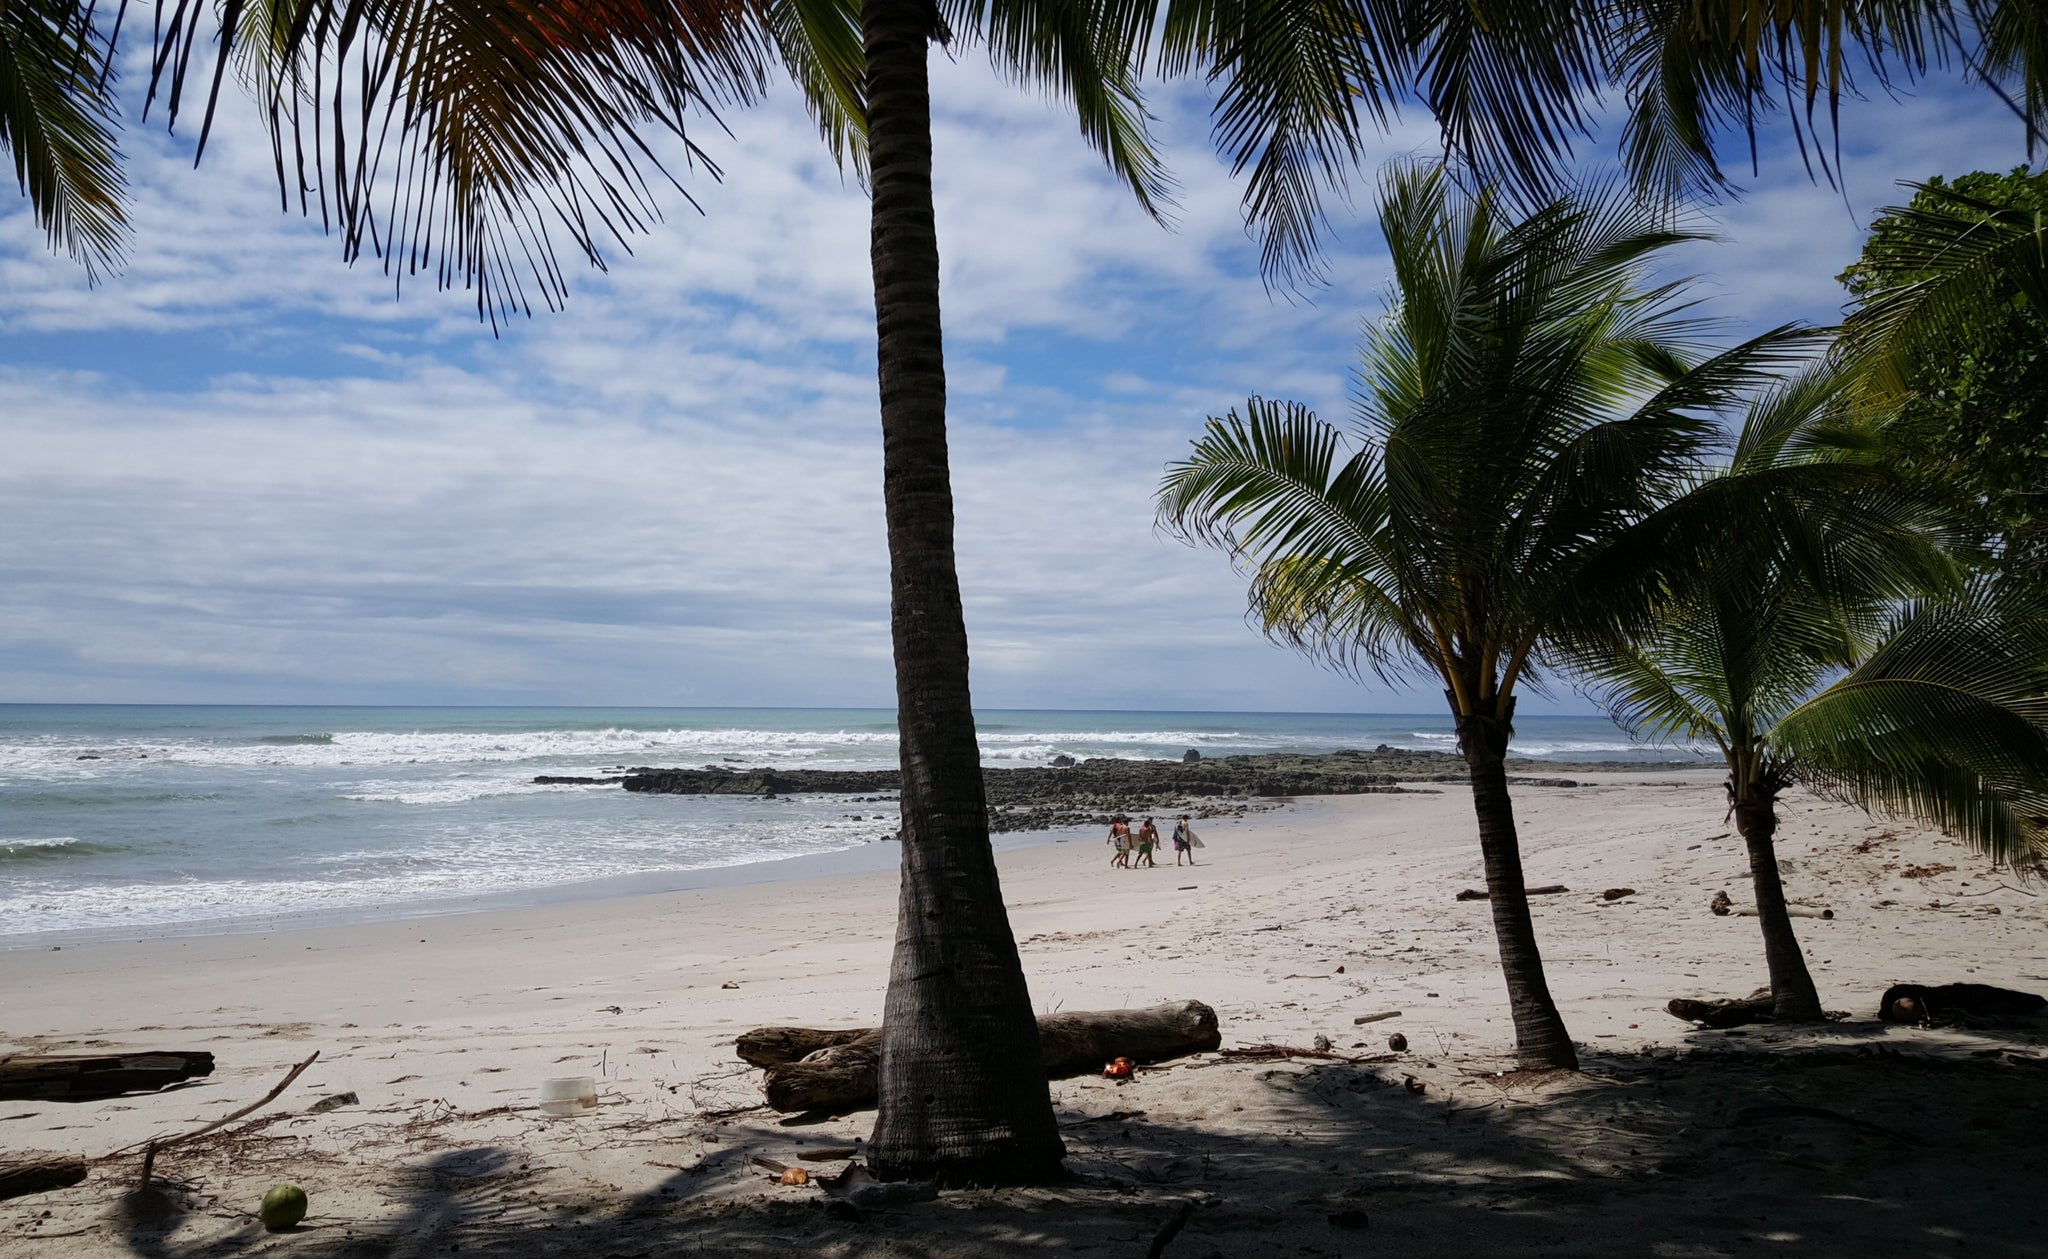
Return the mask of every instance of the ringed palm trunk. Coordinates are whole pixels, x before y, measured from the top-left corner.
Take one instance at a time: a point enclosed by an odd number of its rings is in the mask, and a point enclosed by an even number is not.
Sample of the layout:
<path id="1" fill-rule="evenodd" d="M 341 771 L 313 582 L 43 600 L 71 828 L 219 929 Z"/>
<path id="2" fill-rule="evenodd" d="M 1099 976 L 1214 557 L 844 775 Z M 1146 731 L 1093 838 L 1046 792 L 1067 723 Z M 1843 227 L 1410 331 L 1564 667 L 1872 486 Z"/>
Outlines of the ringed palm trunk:
<path id="1" fill-rule="evenodd" d="M 1792 927 L 1774 847 L 1776 787 L 1764 781 L 1748 781 L 1735 790 L 1734 813 L 1737 828 L 1747 847 L 1759 923 L 1764 937 L 1766 958 L 1773 996 L 1773 1017 L 1780 1021 L 1818 1021 L 1825 1017 L 1814 984 Z"/>
<path id="2" fill-rule="evenodd" d="M 968 650 L 955 562 L 933 200 L 927 54 L 940 20 L 930 0 L 866 0 L 861 15 L 866 56 L 872 186 L 871 253 L 876 298 L 886 520 L 892 572 L 891 619 L 901 734 L 902 873 L 898 925 L 880 1047 L 878 1120 L 870 1148 L 871 1167 L 884 1178 L 938 1178 L 951 1183 L 1038 1183 L 1060 1176 L 1062 1152 L 1037 1041 L 1037 1027 L 995 870 L 968 685 Z"/>
<path id="3" fill-rule="evenodd" d="M 1499 716 L 1457 714 L 1457 735 L 1468 766 L 1493 923 L 1515 1029 L 1517 1057 L 1527 1066 L 1577 1070 L 1578 1056 L 1548 987 L 1533 927 L 1519 849 L 1519 841 L 1505 767 L 1514 704 L 1510 698 Z"/>

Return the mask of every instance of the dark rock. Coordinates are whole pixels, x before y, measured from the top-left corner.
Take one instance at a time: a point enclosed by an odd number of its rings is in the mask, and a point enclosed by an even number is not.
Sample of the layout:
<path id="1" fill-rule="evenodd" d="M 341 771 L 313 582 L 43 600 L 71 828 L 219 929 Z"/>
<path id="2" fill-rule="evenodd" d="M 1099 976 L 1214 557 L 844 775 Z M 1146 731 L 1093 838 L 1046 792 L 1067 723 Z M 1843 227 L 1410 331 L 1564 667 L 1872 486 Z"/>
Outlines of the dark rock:
<path id="1" fill-rule="evenodd" d="M 1064 754 L 1059 754 L 1050 759 L 1049 765 L 1054 768 L 1071 768 L 1077 764 L 1074 757 Z"/>
<path id="2" fill-rule="evenodd" d="M 1199 762 L 1203 759 L 1200 752 L 1195 749 L 1188 749 L 1184 754 L 1182 758 L 1183 763 L 1190 764 Z"/>
<path id="3" fill-rule="evenodd" d="M 601 777 L 542 775 L 534 777 L 533 782 L 538 785 L 594 785 L 623 783 L 626 778 L 622 775 Z"/>

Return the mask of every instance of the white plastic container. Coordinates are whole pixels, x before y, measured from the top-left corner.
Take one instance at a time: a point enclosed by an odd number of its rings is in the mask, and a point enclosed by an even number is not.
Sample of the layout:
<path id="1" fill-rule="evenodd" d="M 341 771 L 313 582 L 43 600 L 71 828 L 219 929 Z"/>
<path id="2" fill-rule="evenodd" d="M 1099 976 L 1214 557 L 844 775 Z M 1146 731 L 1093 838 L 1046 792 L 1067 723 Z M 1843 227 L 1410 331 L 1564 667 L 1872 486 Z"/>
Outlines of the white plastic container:
<path id="1" fill-rule="evenodd" d="M 591 1077 L 562 1077 L 544 1079 L 541 1084 L 539 1108 L 545 1115 L 570 1116 L 588 1113 L 595 1110 L 597 1103 L 596 1081 Z"/>

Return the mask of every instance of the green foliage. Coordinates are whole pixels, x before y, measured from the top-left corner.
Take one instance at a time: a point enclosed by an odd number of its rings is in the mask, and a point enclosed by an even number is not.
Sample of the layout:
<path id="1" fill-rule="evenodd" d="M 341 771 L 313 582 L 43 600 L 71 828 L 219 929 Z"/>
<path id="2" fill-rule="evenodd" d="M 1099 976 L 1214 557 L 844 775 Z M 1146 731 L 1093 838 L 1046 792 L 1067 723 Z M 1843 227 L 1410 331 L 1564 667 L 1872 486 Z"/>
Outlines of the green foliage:
<path id="1" fill-rule="evenodd" d="M 1733 459 L 1685 497 L 1711 509 L 1694 513 L 1689 529 L 1728 559 L 1715 568 L 1676 572 L 1654 627 L 1623 646 L 1584 652 L 1578 660 L 1617 722 L 1652 737 L 1712 741 L 1727 761 L 1739 799 L 1768 801 L 1782 784 L 1796 780 L 1859 806 L 1907 816 L 1957 832 L 1998 856 L 2023 859 L 2048 852 L 2048 601 L 2015 583 L 1964 586 L 1944 554 L 1953 512 L 1897 465 L 1889 446 L 1841 413 L 1856 381 L 1836 367 L 1823 365 L 1766 396 L 1750 414 Z"/>
<path id="2" fill-rule="evenodd" d="M 1715 355 L 1697 344 L 1704 329 L 1680 285 L 1651 285 L 1647 268 L 1661 249 L 1694 237 L 1619 189 L 1595 189 L 1512 219 L 1493 196 L 1457 193 L 1441 169 L 1396 165 L 1383 180 L 1380 215 L 1397 278 L 1388 316 L 1368 329 L 1362 352 L 1358 424 L 1352 438 L 1300 407 L 1253 398 L 1242 412 L 1211 420 L 1190 457 L 1169 467 L 1156 502 L 1163 527 L 1227 550 L 1251 571 L 1251 612 L 1268 635 L 1337 666 L 1393 673 L 1417 667 L 1440 680 L 1458 716 L 1508 717 L 1514 690 L 1587 642 L 1607 642 L 1648 625 L 1661 564 L 1679 553 L 1661 544 L 1680 529 L 1664 512 L 1689 484 L 1722 432 L 1713 416 L 1737 406 L 1813 339 L 1800 329 L 1782 329 Z"/>
<path id="3" fill-rule="evenodd" d="M 83 264 L 92 278 L 118 265 L 127 232 L 125 190 L 117 141 L 118 117 L 106 64 L 111 51 L 90 10 L 67 0 L 0 0 L 0 149 L 10 154 L 17 180 L 52 248 L 63 250 Z"/>
<path id="4" fill-rule="evenodd" d="M 1920 184 L 1908 206 L 1889 208 L 1874 224 L 1861 258 L 1839 277 L 1856 301 L 1846 328 L 1851 349 L 1878 359 L 1885 400 L 1897 408 L 1891 431 L 1905 465 L 1934 484 L 1950 487 L 1973 507 L 1984 549 L 2014 571 L 2048 581 L 2048 349 L 2048 310 L 2041 302 L 2048 278 L 2048 176 L 2023 167 L 2003 175 L 1982 172 Z"/>

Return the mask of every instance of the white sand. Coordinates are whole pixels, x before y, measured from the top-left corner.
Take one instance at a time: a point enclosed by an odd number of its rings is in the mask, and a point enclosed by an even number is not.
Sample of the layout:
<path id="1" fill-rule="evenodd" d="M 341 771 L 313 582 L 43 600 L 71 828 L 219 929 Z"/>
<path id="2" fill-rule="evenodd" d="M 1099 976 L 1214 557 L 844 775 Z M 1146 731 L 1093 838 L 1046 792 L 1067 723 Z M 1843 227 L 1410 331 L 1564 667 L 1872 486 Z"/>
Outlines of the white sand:
<path id="1" fill-rule="evenodd" d="M 2042 1031 L 1928 1031 L 1875 1024 L 1876 997 L 1888 983 L 1974 981 L 2048 993 L 2048 898 L 1946 839 L 1797 796 L 1786 803 L 1780 850 L 1792 899 L 1838 916 L 1797 921 L 1826 1005 L 1855 1019 L 1817 1032 L 1696 1033 L 1661 1010 L 1672 995 L 1740 995 L 1766 982 L 1756 921 L 1706 911 L 1715 890 L 1749 902 L 1744 850 L 1725 822 L 1718 774 L 1593 775 L 1578 787 L 1517 789 L 1528 881 L 1573 889 L 1534 900 L 1550 981 L 1588 1068 L 1580 1077 L 1496 1077 L 1512 1040 L 1485 902 L 1455 902 L 1458 888 L 1483 886 L 1467 792 L 1340 798 L 1206 828 L 1200 867 L 1116 872 L 1093 832 L 1003 855 L 1005 896 L 1040 1010 L 1110 1008 L 1197 997 L 1217 1008 L 1226 1046 L 1331 1040 L 1375 1055 L 1398 1029 L 1412 1049 L 1400 1064 L 1188 1062 L 1123 1085 L 1083 1079 L 1053 1086 L 1081 1183 L 1061 1190 L 959 1194 L 848 1224 L 817 1209 L 817 1189 L 777 1189 L 747 1160 L 864 1137 L 871 1113 L 790 1129 L 766 1111 L 704 1118 L 758 1101 L 758 1075 L 732 1057 L 732 1037 L 758 1024 L 869 1025 L 878 1016 L 893 929 L 894 873 L 724 888 L 405 922 L 0 953 L 0 1053 L 108 1048 L 211 1049 L 220 1059 L 212 1078 L 165 1093 L 80 1104 L 0 1103 L 0 1149 L 102 1154 L 207 1122 L 261 1096 L 289 1065 L 317 1048 L 320 1060 L 246 1132 L 164 1157 L 177 1213 L 140 1220 L 111 1213 L 135 1160 L 105 1161 L 81 1187 L 0 1203 L 0 1255 L 554 1253 L 671 1254 L 678 1240 L 722 1254 L 990 1254 L 1093 1249 L 1136 1256 L 1182 1200 L 1202 1203 L 1168 1254 L 1463 1253 L 1721 1255 L 1760 1245 L 1817 1253 L 2042 1253 L 2039 1137 L 2048 1102 Z M 604 1104 L 593 1118 L 548 1120 L 532 1109 L 542 1077 L 599 1075 Z M 314 1201 L 307 1228 L 266 1236 L 249 1219 L 262 1190 L 281 1179 L 304 1184 Z M 1934 1202 L 1911 1195 L 1930 1173 L 1956 1183 Z M 312 1101 L 345 1090 L 361 1103 L 307 1116 Z M 1401 1018 L 1354 1028 L 1353 1017 L 1398 1008 Z M 1371 1217 L 1363 1230 L 1329 1222 L 1346 1209 Z M 1419 1098 L 1396 1086 L 1405 1073 L 1429 1086 Z"/>

